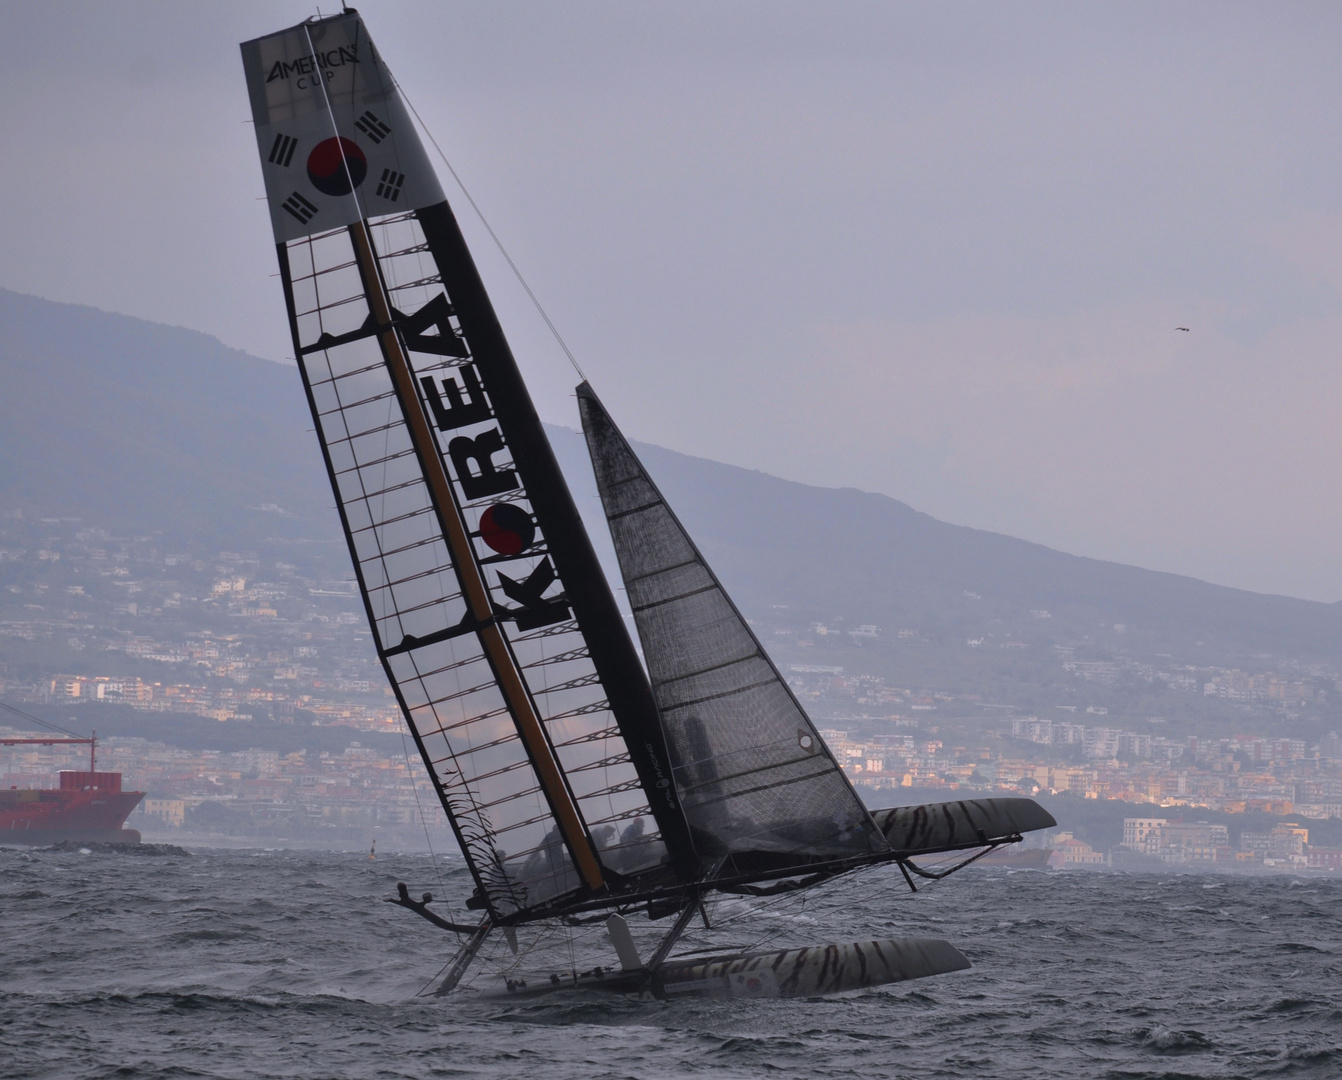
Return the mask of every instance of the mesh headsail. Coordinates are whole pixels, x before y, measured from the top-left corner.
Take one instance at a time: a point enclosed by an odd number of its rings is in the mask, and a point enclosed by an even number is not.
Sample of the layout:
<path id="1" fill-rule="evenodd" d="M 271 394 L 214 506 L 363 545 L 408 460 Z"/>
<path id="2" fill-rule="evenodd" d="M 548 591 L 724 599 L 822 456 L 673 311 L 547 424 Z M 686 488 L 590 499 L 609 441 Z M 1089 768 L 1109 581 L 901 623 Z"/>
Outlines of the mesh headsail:
<path id="1" fill-rule="evenodd" d="M 768 872 L 881 853 L 889 847 L 813 725 L 588 384 L 577 390 L 585 435 L 671 755 L 675 782 L 700 855 L 727 859 L 718 876 Z"/>

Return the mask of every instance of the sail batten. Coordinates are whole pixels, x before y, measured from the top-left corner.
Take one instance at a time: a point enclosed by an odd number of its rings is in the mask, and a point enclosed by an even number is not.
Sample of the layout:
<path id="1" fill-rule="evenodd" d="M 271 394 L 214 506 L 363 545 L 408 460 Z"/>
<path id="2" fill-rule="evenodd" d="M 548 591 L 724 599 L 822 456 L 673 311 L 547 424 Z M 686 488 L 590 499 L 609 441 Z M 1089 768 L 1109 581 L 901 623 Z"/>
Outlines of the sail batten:
<path id="1" fill-rule="evenodd" d="M 662 598 L 637 605 L 631 605 L 631 609 L 635 614 L 668 604 L 676 603 L 704 593 L 711 592 L 718 588 L 715 582 L 683 593 Z M 644 574 L 637 580 L 645 580 L 658 575 L 653 574 Z"/>
<path id="2" fill-rule="evenodd" d="M 745 663 L 759 658 L 761 653 L 757 650 L 746 655 L 696 669 L 691 671 L 654 681 L 653 686 L 660 688 L 668 686 L 676 682 L 700 677 L 739 664 Z"/>

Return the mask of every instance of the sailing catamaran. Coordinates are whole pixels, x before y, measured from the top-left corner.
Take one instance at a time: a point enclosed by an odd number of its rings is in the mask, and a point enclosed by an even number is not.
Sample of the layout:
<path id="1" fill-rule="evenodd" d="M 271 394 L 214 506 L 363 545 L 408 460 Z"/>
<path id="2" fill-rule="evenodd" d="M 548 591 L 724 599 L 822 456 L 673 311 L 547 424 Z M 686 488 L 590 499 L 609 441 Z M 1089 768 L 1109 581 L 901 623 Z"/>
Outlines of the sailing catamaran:
<path id="1" fill-rule="evenodd" d="M 981 853 L 1055 821 L 1027 799 L 983 800 L 869 811 L 589 384 L 577 387 L 582 424 L 646 664 L 641 663 L 466 244 L 398 90 L 356 12 L 349 9 L 241 45 L 294 349 L 380 659 L 474 881 L 475 926 L 450 923 L 400 887 L 397 902 L 465 938 L 437 992 L 456 988 L 489 934 L 552 920 L 604 919 L 621 968 L 554 974 L 541 987 L 588 985 L 638 992 L 782 996 L 831 992 L 966 968 L 969 962 L 945 941 L 909 939 L 679 959 L 669 953 L 710 894 L 769 895 L 808 888 L 863 867 L 894 862 L 912 888 L 915 876 L 938 877 L 913 859 L 942 852 Z M 640 958 L 625 916 L 671 921 L 649 959 Z"/>

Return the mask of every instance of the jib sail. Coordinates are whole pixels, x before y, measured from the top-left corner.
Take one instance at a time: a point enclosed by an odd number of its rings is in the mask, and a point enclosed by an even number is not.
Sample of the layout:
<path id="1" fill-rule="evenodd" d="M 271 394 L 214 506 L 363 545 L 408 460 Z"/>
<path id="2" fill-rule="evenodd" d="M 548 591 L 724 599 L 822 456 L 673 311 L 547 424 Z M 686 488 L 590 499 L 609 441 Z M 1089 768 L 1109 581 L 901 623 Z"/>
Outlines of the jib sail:
<path id="1" fill-rule="evenodd" d="M 583 427 L 670 751 L 675 781 L 699 852 L 724 859 L 720 879 L 875 855 L 889 850 L 886 842 L 798 702 L 587 383 L 577 388 Z"/>
<path id="2" fill-rule="evenodd" d="M 295 350 L 380 656 L 476 879 L 478 905 L 502 921 L 539 917 L 597 898 L 693 880 L 700 870 L 677 796 L 650 688 L 461 235 L 390 75 L 355 13 L 346 12 L 243 44 L 242 50 Z"/>

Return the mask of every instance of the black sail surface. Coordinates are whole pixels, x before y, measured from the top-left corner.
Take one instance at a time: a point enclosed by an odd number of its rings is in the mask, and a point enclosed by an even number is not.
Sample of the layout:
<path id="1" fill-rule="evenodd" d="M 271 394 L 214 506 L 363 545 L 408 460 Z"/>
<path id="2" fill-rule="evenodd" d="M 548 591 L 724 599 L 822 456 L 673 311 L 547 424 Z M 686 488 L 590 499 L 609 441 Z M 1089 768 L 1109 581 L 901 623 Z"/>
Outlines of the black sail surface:
<path id="1" fill-rule="evenodd" d="M 515 920 L 557 913 L 596 898 L 665 886 L 695 876 L 697 864 L 673 785 L 651 691 L 470 257 L 392 80 L 355 13 L 314 20 L 242 46 L 295 349 L 379 655 L 479 887 L 477 904 L 497 919 Z"/>
<path id="2" fill-rule="evenodd" d="M 590 387 L 585 383 L 577 389 L 584 432 L 670 750 L 676 784 L 700 853 L 726 859 L 719 876 L 743 875 L 881 854 L 889 848 L 813 725 Z"/>

